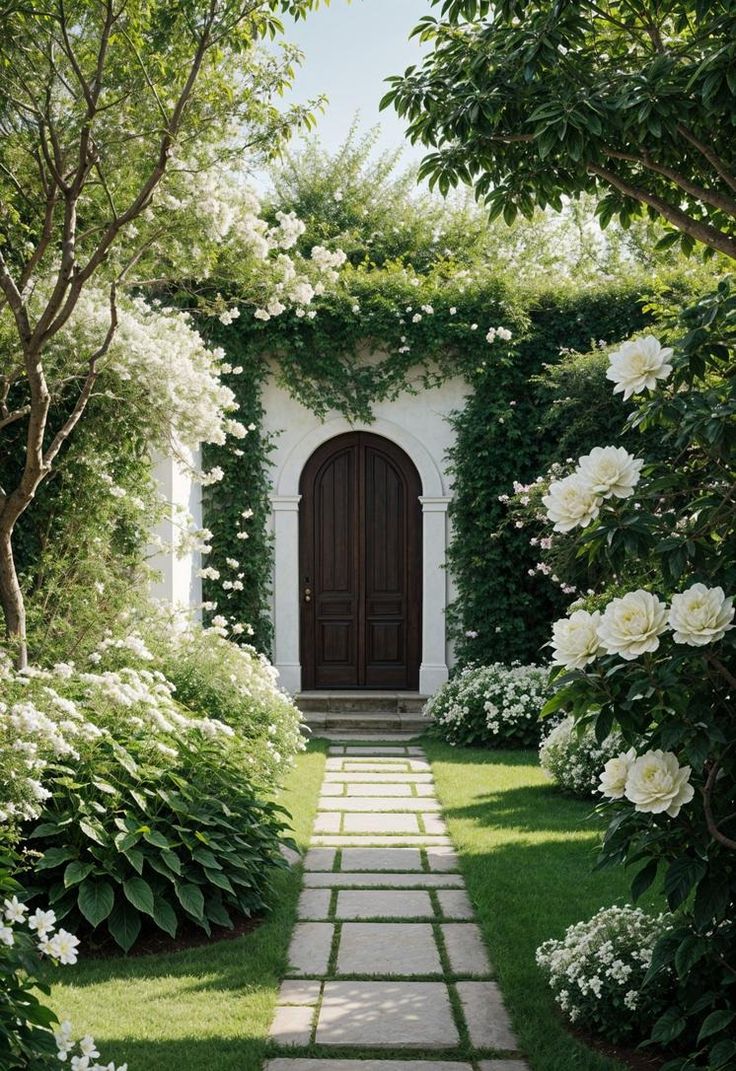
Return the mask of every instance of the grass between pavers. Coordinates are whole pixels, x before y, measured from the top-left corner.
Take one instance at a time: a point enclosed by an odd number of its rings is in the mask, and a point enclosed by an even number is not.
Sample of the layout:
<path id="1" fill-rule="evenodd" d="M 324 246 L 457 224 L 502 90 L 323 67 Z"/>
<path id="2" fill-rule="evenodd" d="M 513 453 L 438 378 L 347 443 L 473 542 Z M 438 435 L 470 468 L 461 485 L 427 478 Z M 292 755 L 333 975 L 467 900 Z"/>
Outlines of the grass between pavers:
<path id="1" fill-rule="evenodd" d="M 564 797 L 552 786 L 538 765 L 535 751 L 491 751 L 454 747 L 426 737 L 422 740 L 433 769 L 436 788 L 476 913 L 490 950 L 493 968 L 531 1071 L 623 1071 L 625 1065 L 588 1048 L 568 1032 L 556 1011 L 546 980 L 535 964 L 535 950 L 547 937 L 560 937 L 568 925 L 591 916 L 601 907 L 630 901 L 629 875 L 618 868 L 593 873 L 597 847 L 606 825 L 589 804 Z M 663 907 L 652 898 L 645 906 Z"/>
<path id="2" fill-rule="evenodd" d="M 91 1032 L 105 1061 L 128 1062 L 131 1071 L 260 1071 L 281 977 L 287 967 L 287 950 L 296 914 L 296 904 L 301 884 L 301 867 L 277 875 L 273 910 L 263 924 L 246 936 L 171 954 L 81 962 L 76 968 L 65 968 L 52 992 L 52 1004 L 58 1015 L 71 1017 L 76 1035 Z M 325 742 L 314 740 L 291 773 L 279 801 L 293 814 L 293 837 L 303 851 L 308 845 L 324 768 Z"/>

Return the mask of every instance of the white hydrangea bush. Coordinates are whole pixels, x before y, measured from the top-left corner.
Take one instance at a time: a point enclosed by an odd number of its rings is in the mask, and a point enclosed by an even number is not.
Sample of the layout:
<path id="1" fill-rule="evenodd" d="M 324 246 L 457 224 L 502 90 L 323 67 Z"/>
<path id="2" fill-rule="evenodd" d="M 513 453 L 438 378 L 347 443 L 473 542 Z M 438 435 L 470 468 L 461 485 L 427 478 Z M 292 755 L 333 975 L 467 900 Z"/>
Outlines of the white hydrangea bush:
<path id="1" fill-rule="evenodd" d="M 623 743 L 621 734 L 615 730 L 601 742 L 596 741 L 595 732 L 590 728 L 581 729 L 570 716 L 552 727 L 541 742 L 539 755 L 541 767 L 560 789 L 569 794 L 583 798 L 597 798 L 601 770 L 605 763 L 620 753 Z"/>
<path id="2" fill-rule="evenodd" d="M 547 976 L 557 1005 L 572 1023 L 616 1042 L 637 1040 L 648 1035 L 651 1025 L 665 1009 L 674 986 L 674 977 L 670 971 L 660 972 L 654 981 L 644 984 L 656 943 L 673 925 L 672 916 L 667 914 L 655 916 L 628 905 L 603 908 L 590 919 L 570 926 L 561 939 L 550 939 L 537 948 L 536 961 Z"/>
<path id="3" fill-rule="evenodd" d="M 488 666 L 465 668 L 438 691 L 426 704 L 425 713 L 433 719 L 435 731 L 450 744 L 496 747 L 529 747 L 538 745 L 540 732 L 539 714 L 548 696 L 548 670 L 543 666 L 495 663 Z"/>

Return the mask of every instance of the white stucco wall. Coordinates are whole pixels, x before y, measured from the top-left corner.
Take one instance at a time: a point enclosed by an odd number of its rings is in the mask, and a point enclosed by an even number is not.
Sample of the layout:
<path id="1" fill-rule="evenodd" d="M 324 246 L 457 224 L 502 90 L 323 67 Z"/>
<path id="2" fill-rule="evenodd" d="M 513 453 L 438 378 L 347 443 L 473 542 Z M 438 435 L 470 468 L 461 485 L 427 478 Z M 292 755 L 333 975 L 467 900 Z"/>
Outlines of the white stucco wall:
<path id="1" fill-rule="evenodd" d="M 454 596 L 451 579 L 445 568 L 445 550 L 449 539 L 447 507 L 452 491 L 446 456 L 454 436 L 447 417 L 462 407 L 469 388 L 459 376 L 432 390 L 421 389 L 416 395 L 405 391 L 396 399 L 374 405 L 374 423 L 350 423 L 338 413 L 330 413 L 323 422 L 270 379 L 262 393 L 265 412 L 264 431 L 274 434 L 276 447 L 271 455 L 272 519 L 275 542 L 273 609 L 275 631 L 274 660 L 284 687 L 296 693 L 301 685 L 299 642 L 300 590 L 298 540 L 299 480 L 304 464 L 318 446 L 345 431 L 366 430 L 390 439 L 404 449 L 417 467 L 422 481 L 423 537 L 423 611 L 420 691 L 429 695 L 444 682 L 453 656 L 445 634 L 445 606 Z"/>

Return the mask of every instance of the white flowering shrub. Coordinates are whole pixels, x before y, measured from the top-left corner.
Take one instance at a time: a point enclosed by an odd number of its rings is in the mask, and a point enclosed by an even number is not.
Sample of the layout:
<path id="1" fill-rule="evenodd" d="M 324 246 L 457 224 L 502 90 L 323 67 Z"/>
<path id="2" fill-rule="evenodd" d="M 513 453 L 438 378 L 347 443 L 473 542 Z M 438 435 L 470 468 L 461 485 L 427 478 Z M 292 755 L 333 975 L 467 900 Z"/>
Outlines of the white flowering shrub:
<path id="1" fill-rule="evenodd" d="M 560 1009 L 576 1026 L 593 1031 L 615 1042 L 639 1040 L 647 1036 L 652 1024 L 666 1008 L 675 987 L 674 972 L 664 971 L 654 980 L 645 981 L 657 942 L 673 929 L 672 916 L 663 914 L 655 917 L 631 906 L 614 906 L 601 910 L 590 919 L 570 926 L 561 939 L 548 940 L 537 949 L 536 962 L 548 976 L 550 985 Z"/>
<path id="2" fill-rule="evenodd" d="M 572 718 L 567 717 L 551 728 L 541 742 L 539 754 L 541 768 L 565 792 L 584 798 L 598 798 L 600 772 L 604 764 L 620 752 L 623 742 L 620 732 L 614 731 L 601 742 L 597 741 L 594 730 L 577 726 Z"/>
<path id="3" fill-rule="evenodd" d="M 90 658 L 89 669 L 62 663 L 48 670 L 36 668 L 16 673 L 3 663 L 2 691 L 4 706 L 0 720 L 0 781 L 5 787 L 0 803 L 6 823 L 23 833 L 27 859 L 32 859 L 34 895 L 49 899 L 56 914 L 82 935 L 94 929 L 127 951 L 143 932 L 157 927 L 174 937 L 181 924 L 232 927 L 234 916 L 251 915 L 265 909 L 274 867 L 282 866 L 283 813 L 270 802 L 273 788 L 301 744 L 298 711 L 277 689 L 267 667 L 254 653 L 237 648 L 215 633 L 159 633 L 160 644 L 168 636 L 170 660 L 184 672 L 195 663 L 203 685 L 218 661 L 222 679 L 190 707 L 178 698 L 176 686 L 159 668 L 161 663 L 141 633 L 131 628 L 122 635 L 107 635 Z M 220 703 L 211 717 L 203 703 L 216 697 Z"/>
<path id="4" fill-rule="evenodd" d="M 177 699 L 190 710 L 220 721 L 234 729 L 247 745 L 244 757 L 246 775 L 251 782 L 270 790 L 279 782 L 299 751 L 305 748 L 301 713 L 292 700 L 278 685 L 276 671 L 269 661 L 251 647 L 229 642 L 224 635 L 224 626 L 207 628 L 167 629 L 160 627 L 148 638 L 167 679 L 175 686 Z"/>
<path id="5" fill-rule="evenodd" d="M 736 298 L 727 279 L 713 292 L 662 322 L 669 346 L 650 336 L 632 339 L 610 354 L 607 375 L 627 406 L 629 431 L 641 429 L 658 450 L 647 449 L 645 462 L 620 448 L 608 447 L 579 459 L 573 474 L 553 483 L 543 500 L 553 531 L 566 534 L 572 556 L 591 565 L 592 588 L 553 627 L 554 693 L 544 714 L 562 710 L 603 737 L 620 728 L 623 745 L 600 766 L 598 790 L 612 821 L 603 843 L 601 865 L 633 864 L 632 891 L 635 898 L 660 881 L 669 909 L 678 912 L 678 924 L 655 948 L 651 972 L 659 978 L 674 970 L 676 981 L 665 1009 L 650 1021 L 650 1041 L 678 1051 L 667 1071 L 730 1067 L 736 1063 L 736 1005 L 730 956 L 736 942 L 736 736 L 732 711 L 736 689 L 736 504 L 736 381 L 732 373 L 736 340 Z"/>
<path id="6" fill-rule="evenodd" d="M 425 713 L 433 719 L 435 732 L 450 744 L 493 747 L 530 747 L 538 745 L 540 733 L 540 712 L 548 696 L 548 671 L 544 667 L 533 665 L 507 665 L 497 663 L 487 666 L 465 668 L 440 689 L 426 704 Z"/>

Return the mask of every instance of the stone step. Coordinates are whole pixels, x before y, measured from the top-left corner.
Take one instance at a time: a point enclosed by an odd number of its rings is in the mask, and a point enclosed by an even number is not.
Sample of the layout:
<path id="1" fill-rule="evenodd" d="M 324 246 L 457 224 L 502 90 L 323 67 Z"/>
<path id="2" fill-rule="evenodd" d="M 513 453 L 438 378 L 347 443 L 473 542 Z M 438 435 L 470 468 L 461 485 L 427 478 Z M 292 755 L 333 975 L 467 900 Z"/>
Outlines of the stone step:
<path id="1" fill-rule="evenodd" d="M 296 705 L 305 713 L 313 712 L 360 713 L 366 712 L 404 714 L 409 713 L 420 714 L 428 698 L 416 692 L 357 691 L 343 690 L 332 690 L 330 691 L 311 691 L 298 694 L 294 697 Z"/>
<path id="2" fill-rule="evenodd" d="M 326 710 L 312 710 L 304 712 L 306 722 L 313 731 L 318 728 L 333 731 L 343 730 L 349 733 L 364 731 L 371 733 L 384 730 L 389 732 L 406 731 L 421 731 L 429 726 L 431 720 L 418 713 L 400 713 L 388 711 L 341 712 Z"/>

